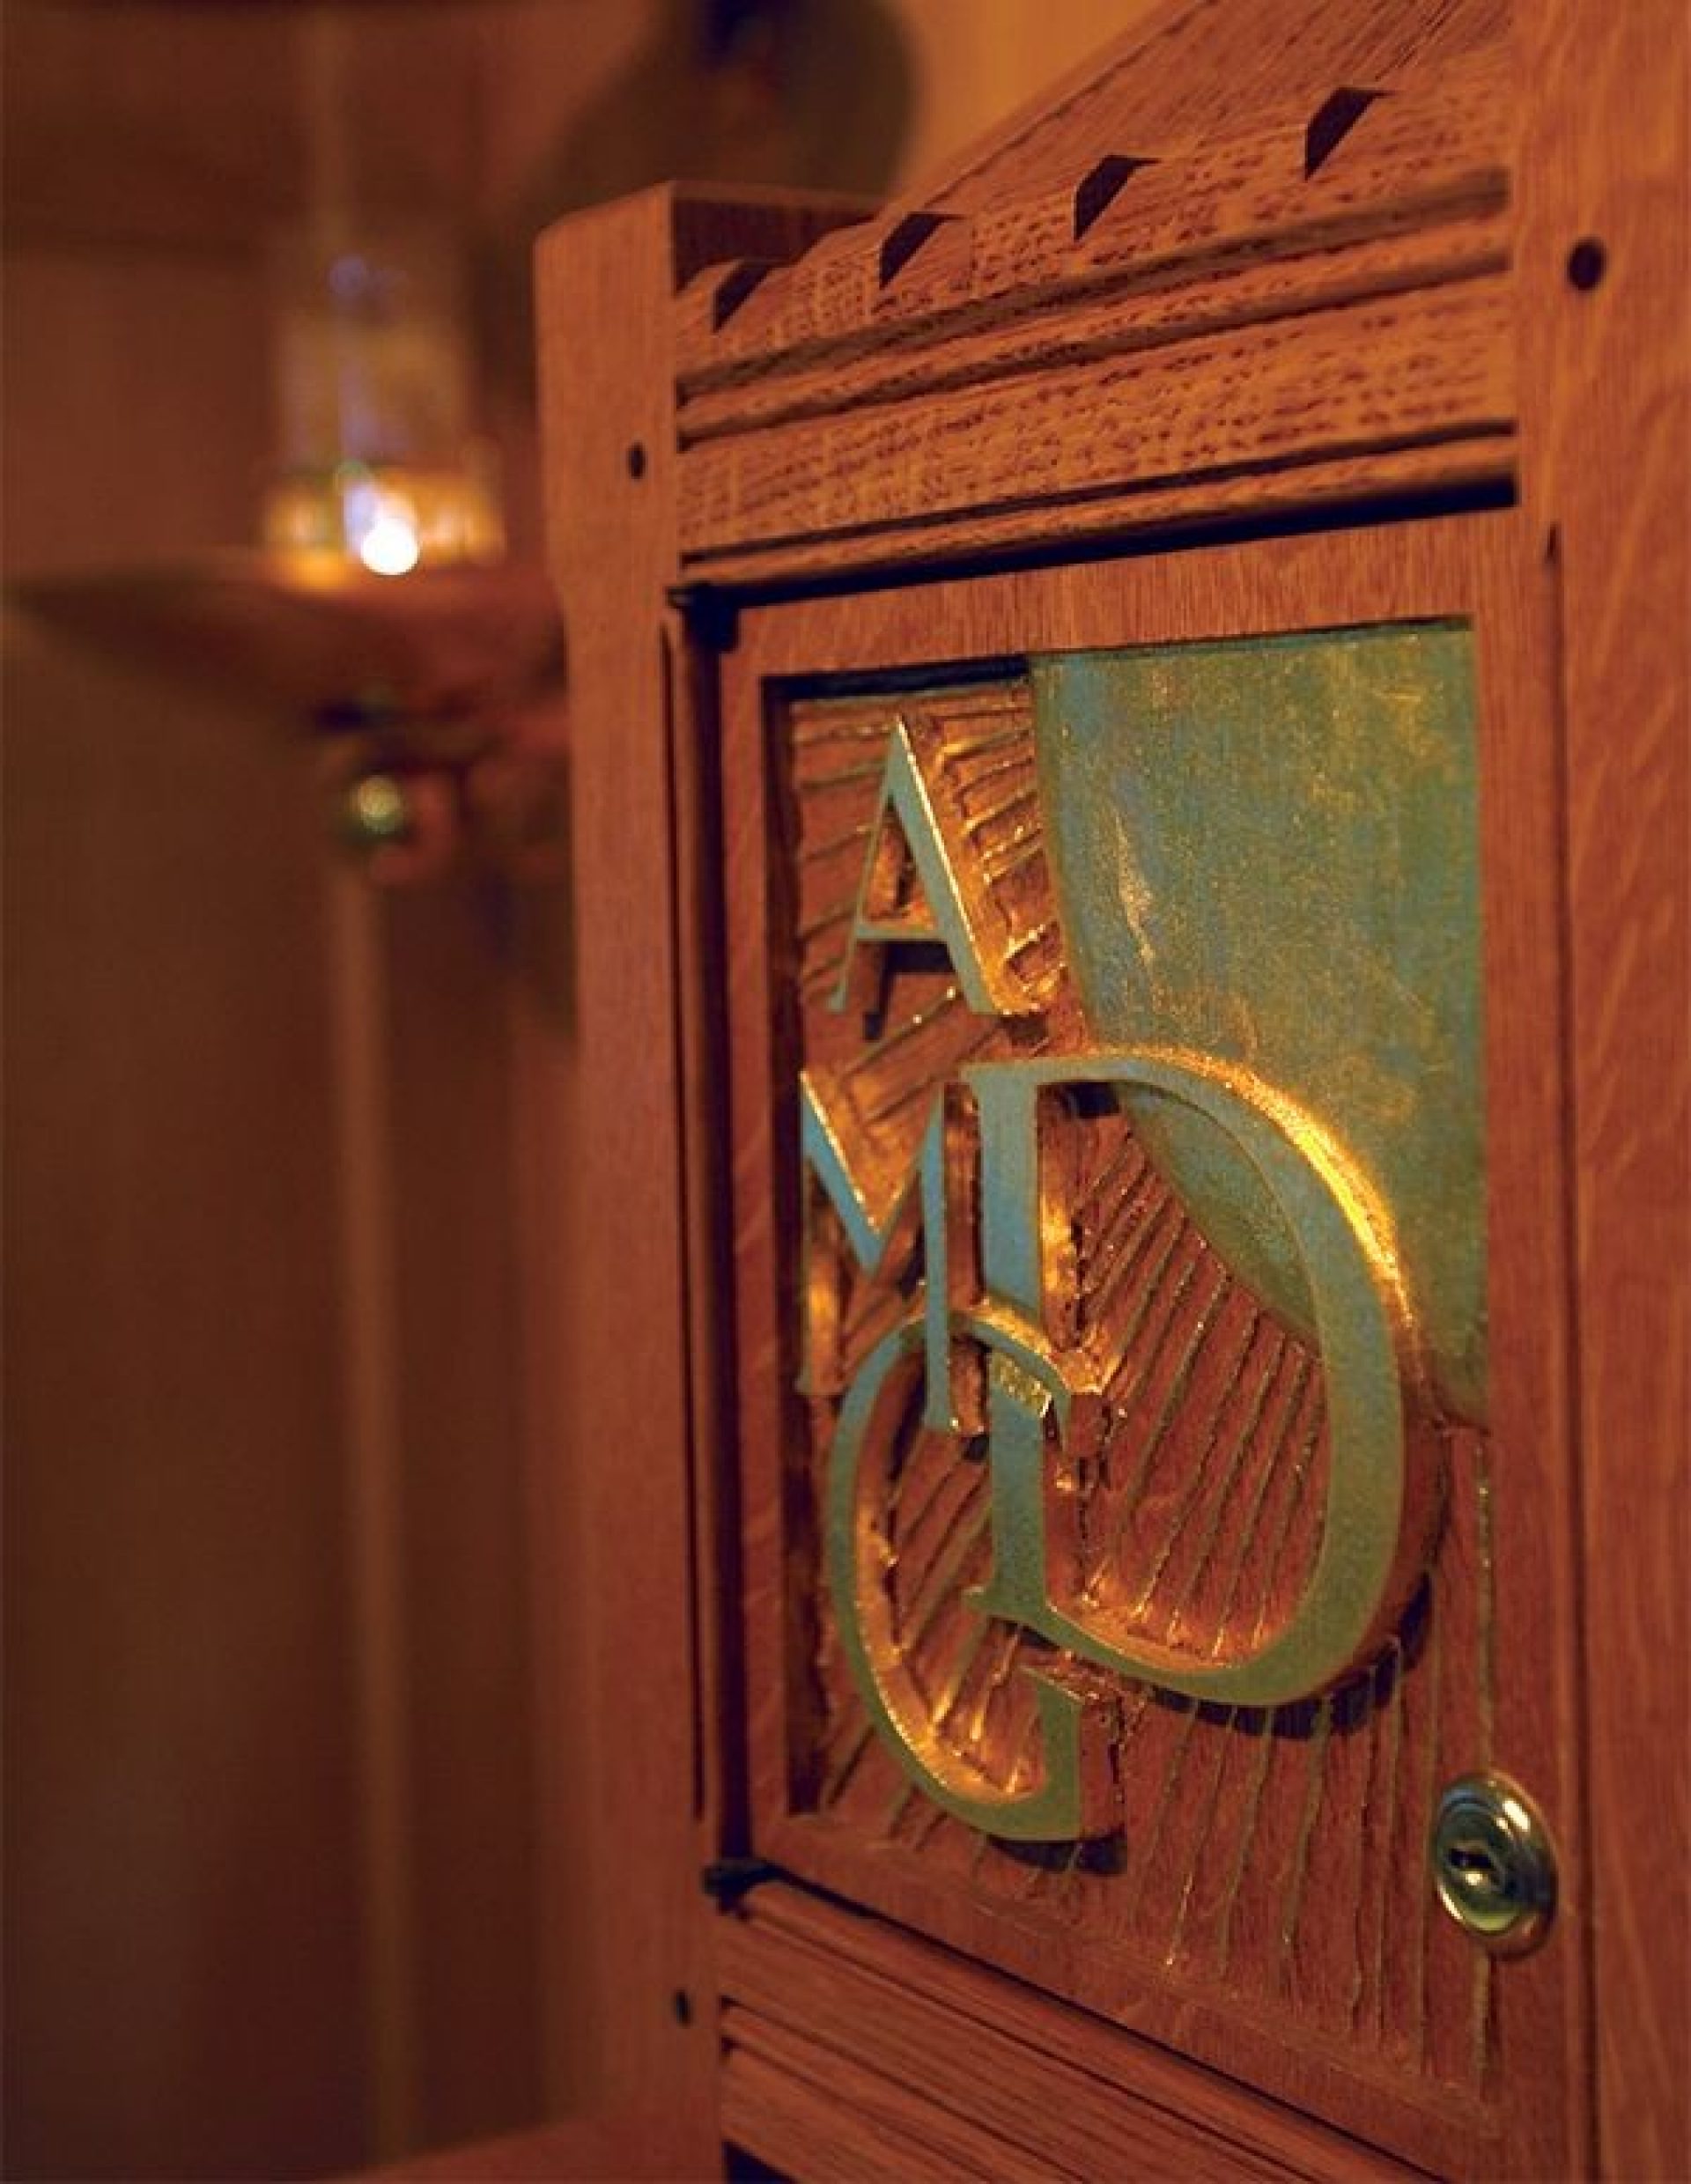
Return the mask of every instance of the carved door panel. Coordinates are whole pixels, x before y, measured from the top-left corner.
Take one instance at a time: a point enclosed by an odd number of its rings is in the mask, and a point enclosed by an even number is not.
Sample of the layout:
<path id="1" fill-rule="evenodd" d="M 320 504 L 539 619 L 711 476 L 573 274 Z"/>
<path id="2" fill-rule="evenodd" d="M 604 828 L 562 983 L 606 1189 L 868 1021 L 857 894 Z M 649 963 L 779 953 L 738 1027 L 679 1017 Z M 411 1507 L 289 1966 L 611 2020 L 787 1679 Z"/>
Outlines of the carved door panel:
<path id="1" fill-rule="evenodd" d="M 1272 2165 L 1264 2121 L 1286 2103 L 1312 2119 L 1289 2166 L 1342 2166 L 1326 2126 L 1425 2169 L 1552 2173 L 1584 2142 L 1555 781 L 1547 603 L 1512 514 L 1493 514 L 749 609 L 722 662 L 739 1506 L 751 1847 L 787 1877 L 956 1952 L 945 1998 L 978 2033 L 969 2068 L 988 2114 L 1003 1973 L 1052 1999 L 1018 2018 L 1018 2039 L 1053 2057 L 1107 2024 L 1144 2037 L 1141 2089 L 1182 2057 L 1205 2068 L 1158 2095 Z M 804 1962 L 819 1972 L 802 2036 L 921 2091 L 963 2051 L 856 1929 L 779 1887 L 757 1898 L 725 1947 L 727 2120 L 757 2092 Z M 1445 1791 L 1482 1775 L 1556 1864 L 1519 1884 L 1539 1907 L 1485 1941 L 1441 1906 L 1428 1850 Z M 1503 1928 L 1495 1845 L 1470 1833 L 1447 1848 L 1445 1886 Z M 845 2002 L 853 1981 L 912 2014 L 896 2035 Z"/>

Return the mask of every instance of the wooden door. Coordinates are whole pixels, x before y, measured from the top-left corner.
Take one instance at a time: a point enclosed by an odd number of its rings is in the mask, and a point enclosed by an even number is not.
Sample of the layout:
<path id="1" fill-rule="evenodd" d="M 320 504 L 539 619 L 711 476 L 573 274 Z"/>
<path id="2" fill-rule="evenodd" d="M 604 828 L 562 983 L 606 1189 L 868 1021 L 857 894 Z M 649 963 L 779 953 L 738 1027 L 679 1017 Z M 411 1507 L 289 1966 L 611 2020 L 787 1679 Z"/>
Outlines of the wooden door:
<path id="1" fill-rule="evenodd" d="M 1551 2173 L 1577 2165 L 1588 2125 L 1575 2056 L 1584 2043 L 1558 894 L 1547 589 L 1507 513 L 767 608 L 746 614 L 723 668 L 738 1415 L 753 1849 L 794 1877 L 987 1966 L 1139 2034 L 1429 2171 Z M 1343 1526 L 1348 1372 L 1248 1235 L 1178 1072 L 1296 1110 L 1286 1130 L 1366 1150 L 1404 1288 L 1404 1465 L 1379 1599 L 1353 1659 L 1274 1675 L 1269 1636 L 1318 1622 L 1322 1542 Z M 757 2143 L 788 2038 L 936 2105 L 954 2043 L 938 2018 L 831 2006 L 794 1971 L 830 1930 L 816 1902 L 753 1897 L 727 1946 L 728 2119 Z M 1429 1887 L 1429 1844 L 1446 1784 L 1494 1768 L 1531 1790 L 1554 1836 L 1562 1897 L 1541 1947 L 1510 1962 L 1456 1928 Z M 1004 1597 L 1025 1515 L 1006 1484 L 1015 1422 L 998 1379 L 1033 1371 L 1074 1411 L 1048 1427 L 1037 1490 L 1047 1603 Z M 1084 2170 L 1133 2143 L 1119 2101 L 1055 2121 L 1041 2100 L 993 2107 L 980 2074 L 974 2114 L 1030 2160 L 1061 2144 Z M 1008 2083 L 1037 2084 L 1047 2013 L 1026 2002 Z M 1034 1152 L 1018 1152 L 1016 1089 L 1045 1072 Z M 1253 2143 L 1256 2110 L 1215 2092 L 1223 2124 Z M 1031 1295 L 1014 1295 L 1018 1241 L 1031 1251 Z"/>

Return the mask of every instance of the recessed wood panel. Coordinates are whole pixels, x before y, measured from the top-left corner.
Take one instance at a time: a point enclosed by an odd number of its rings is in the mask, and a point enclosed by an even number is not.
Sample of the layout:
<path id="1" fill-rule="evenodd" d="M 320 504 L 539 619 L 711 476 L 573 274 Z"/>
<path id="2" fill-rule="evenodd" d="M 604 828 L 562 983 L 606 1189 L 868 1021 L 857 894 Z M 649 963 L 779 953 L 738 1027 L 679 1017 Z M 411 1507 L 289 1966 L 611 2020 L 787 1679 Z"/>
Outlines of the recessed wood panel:
<path id="1" fill-rule="evenodd" d="M 1552 749 L 1525 691 L 1543 631 L 1531 588 L 1511 587 L 1509 519 L 1329 539 L 1132 564 L 750 615 L 728 664 L 727 750 L 742 1442 L 757 1846 L 795 1874 L 826 1885 L 1429 2165 L 1463 2172 L 1554 2161 L 1584 2128 L 1577 2107 L 1517 2106 L 1525 2058 L 1566 2038 L 1577 1996 L 1577 1892 L 1539 1958 L 1497 1965 L 1430 1900 L 1424 1848 L 1435 1800 L 1450 1777 L 1495 1762 L 1534 1789 L 1570 1852 L 1577 1813 L 1563 1781 L 1569 1643 L 1545 1580 L 1565 1561 L 1569 1455 L 1560 1406 L 1565 1331 L 1543 1273 L 1561 1253 L 1555 1087 L 1522 1095 L 1559 1006 L 1550 854 Z M 936 1089 L 1095 1044 L 1051 860 L 1050 766 L 1039 764 L 1038 663 L 1072 652 L 1375 629 L 1392 656 L 1435 625 L 1469 646 L 1481 804 L 1458 821 L 1477 833 L 1486 1000 L 1482 1076 L 1488 1087 L 1490 1386 L 1424 1390 L 1415 1442 L 1434 1494 L 1403 1518 L 1408 1558 L 1366 1647 L 1317 1691 L 1247 1703 L 1074 1658 L 1035 1620 L 986 1616 L 972 1590 L 1003 1582 L 1004 1515 L 982 1391 L 960 1390 L 952 1431 L 935 1428 L 915 1361 L 890 1367 L 844 1502 L 838 1455 L 860 1388 L 940 1272 L 932 1205 L 925 1244 L 900 1236 L 899 1179 L 917 1169 Z M 1078 1320 L 1048 1337 L 1106 1356 L 1102 1444 L 1046 1475 L 1046 1572 L 1073 1612 L 1206 1661 L 1250 1655 L 1311 1586 L 1334 1466 L 1322 1345 L 1120 1105 L 1097 1100 L 1067 1116 L 1039 1154 L 1066 1177 L 1057 1236 Z M 934 889 L 885 799 L 893 734 L 934 748 L 933 826 L 979 863 L 973 914 L 1028 1001 L 971 1007 Z M 979 1819 L 967 1786 L 1015 1804 L 1054 1766 L 1040 1679 L 1091 1723 L 1104 1813 L 1052 1841 Z M 882 1708 L 841 1571 L 840 1524 L 858 1524 L 897 1690 Z M 943 1241 L 959 1314 L 1000 1308 L 981 1295 L 967 1203 Z M 818 1192 L 800 1140 L 821 1130 L 863 1193 Z M 868 1023 L 850 941 L 905 933 L 887 944 Z M 1381 778 L 1415 732 L 1404 712 L 1384 729 Z M 1342 1067 L 1323 1066 L 1302 1096 L 1336 1101 Z M 1451 1086 L 1451 1137 L 1481 1090 Z M 897 1724 L 916 1715 L 924 1763 L 912 1767 Z M 1367 1059 L 1369 1008 L 1359 997 L 1355 1057 Z"/>

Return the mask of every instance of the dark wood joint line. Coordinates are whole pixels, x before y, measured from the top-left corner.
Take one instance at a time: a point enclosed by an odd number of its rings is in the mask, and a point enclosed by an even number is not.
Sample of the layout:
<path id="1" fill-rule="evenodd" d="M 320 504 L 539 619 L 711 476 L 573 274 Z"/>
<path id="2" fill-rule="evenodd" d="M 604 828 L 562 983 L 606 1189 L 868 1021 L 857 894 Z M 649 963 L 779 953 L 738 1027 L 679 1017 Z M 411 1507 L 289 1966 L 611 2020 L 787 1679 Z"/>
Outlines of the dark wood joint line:
<path id="1" fill-rule="evenodd" d="M 680 614 L 690 641 L 719 656 L 733 652 L 738 641 L 739 605 L 736 600 L 720 586 L 704 579 L 668 586 L 665 594 L 670 605 Z"/>
<path id="2" fill-rule="evenodd" d="M 713 1899 L 720 1911 L 735 1910 L 749 1892 L 769 1882 L 786 1878 L 777 1865 L 757 1856 L 725 1856 L 707 1863 L 699 1872 L 701 1891 Z"/>

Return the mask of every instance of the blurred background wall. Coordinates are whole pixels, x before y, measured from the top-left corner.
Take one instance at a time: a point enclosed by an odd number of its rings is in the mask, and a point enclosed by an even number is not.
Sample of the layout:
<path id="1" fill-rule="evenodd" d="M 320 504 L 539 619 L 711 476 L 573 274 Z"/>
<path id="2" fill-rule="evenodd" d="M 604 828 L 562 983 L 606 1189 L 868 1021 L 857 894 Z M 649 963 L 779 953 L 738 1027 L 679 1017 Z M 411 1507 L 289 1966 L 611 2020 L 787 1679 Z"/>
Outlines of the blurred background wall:
<path id="1" fill-rule="evenodd" d="M 252 537 L 276 431 L 270 391 L 267 240 L 306 201 L 313 40 L 333 12 L 356 119 L 353 188 L 372 218 L 427 216 L 462 234 L 476 262 L 486 417 L 502 443 L 513 553 L 539 553 L 525 282 L 533 232 L 569 207 L 675 173 L 890 193 L 1144 12 L 1144 0 L 375 0 L 335 11 L 252 0 L 12 0 L 5 13 L 4 550 L 4 623 L 5 1371 L 5 2151 L 9 2176 L 234 2178 L 317 2174 L 567 2114 L 574 2082 L 567 1826 L 550 1789 L 567 1760 L 570 1628 L 547 1542 L 566 1524 L 567 1451 L 550 1448 L 524 1403 L 525 1368 L 559 1298 L 536 1281 L 514 1045 L 542 1035 L 567 1050 L 567 889 L 546 904 L 557 955 L 513 973 L 511 902 L 498 882 L 451 879 L 411 893 L 373 891 L 329 843 L 317 755 L 277 697 L 99 645 L 39 606 L 42 580 L 176 570 Z"/>

